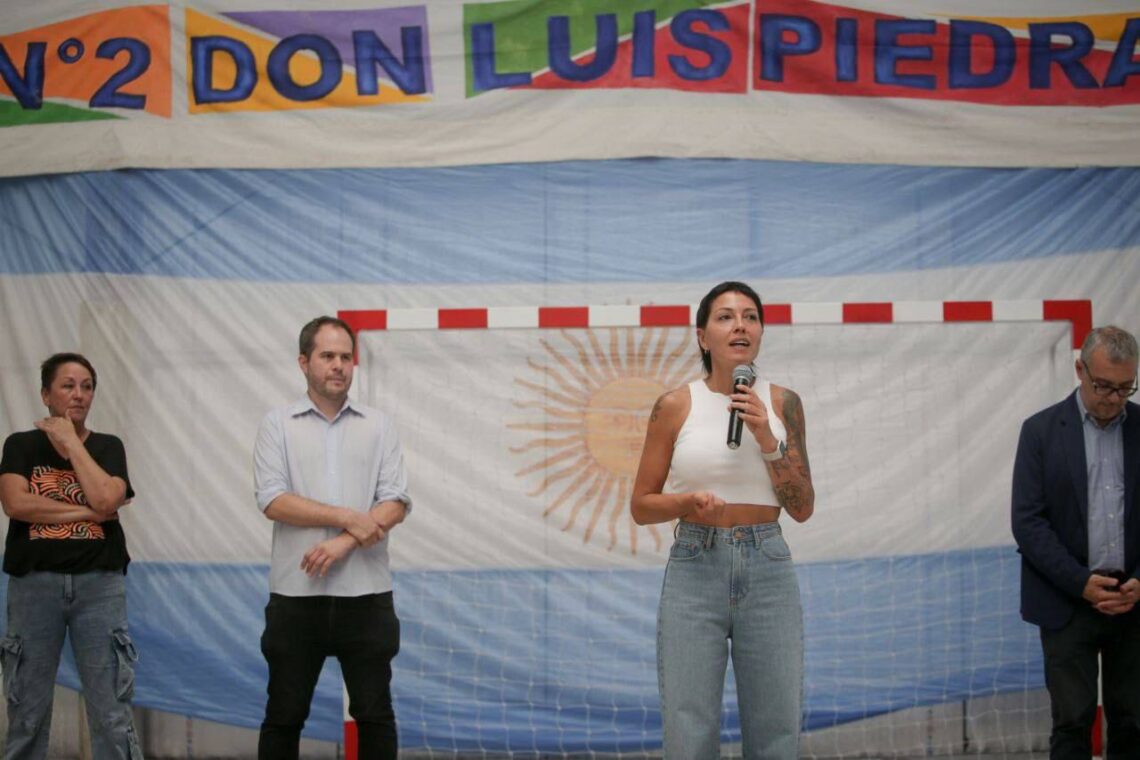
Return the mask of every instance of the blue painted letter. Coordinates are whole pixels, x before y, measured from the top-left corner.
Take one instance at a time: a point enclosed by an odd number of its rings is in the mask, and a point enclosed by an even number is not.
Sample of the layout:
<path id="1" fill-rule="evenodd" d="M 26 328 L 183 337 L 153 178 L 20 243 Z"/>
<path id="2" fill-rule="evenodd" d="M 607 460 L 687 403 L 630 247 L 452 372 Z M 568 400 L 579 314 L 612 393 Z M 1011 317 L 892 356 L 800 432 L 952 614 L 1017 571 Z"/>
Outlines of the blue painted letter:
<path id="1" fill-rule="evenodd" d="M 812 20 L 808 18 L 778 14 L 763 14 L 760 18 L 760 53 L 761 57 L 760 78 L 769 81 L 782 82 L 784 78 L 784 57 L 790 55 L 807 55 L 817 51 L 821 44 L 821 34 L 819 26 Z M 786 42 L 784 38 L 785 31 L 795 34 L 795 42 Z"/>
<path id="2" fill-rule="evenodd" d="M 899 43 L 898 38 L 906 34 L 933 34 L 936 30 L 936 23 L 932 20 L 910 19 L 900 20 L 878 20 L 875 24 L 875 81 L 880 84 L 908 87 L 919 89 L 933 90 L 936 85 L 934 76 L 927 74 L 898 74 L 897 65 L 900 60 L 910 60 L 929 61 L 934 57 L 931 45 L 906 46 Z"/>
<path id="3" fill-rule="evenodd" d="M 298 34 L 287 37 L 275 46 L 268 59 L 267 74 L 276 91 L 287 99 L 300 102 L 317 100 L 329 94 L 341 81 L 343 70 L 343 64 L 341 56 L 333 43 L 324 37 L 313 34 Z M 317 54 L 320 67 L 320 75 L 316 81 L 307 85 L 299 85 L 293 80 L 289 67 L 290 60 L 300 50 L 308 50 Z"/>
<path id="4" fill-rule="evenodd" d="M 423 31 L 421 27 L 401 27 L 401 38 L 404 60 L 400 62 L 374 32 L 369 30 L 355 30 L 353 36 L 358 95 L 375 95 L 380 91 L 375 65 L 381 66 L 394 83 L 406 94 L 419 94 L 426 91 L 426 84 L 422 43 Z"/>
<path id="5" fill-rule="evenodd" d="M 24 76 L 20 76 L 15 67 L 4 46 L 0 43 L 0 76 L 21 106 L 25 109 L 32 110 L 41 109 L 43 102 L 44 72 L 44 62 L 46 43 L 40 42 L 28 43 L 24 67 Z"/>
<path id="6" fill-rule="evenodd" d="M 632 39 L 632 50 L 631 73 L 633 78 L 653 77 L 655 73 L 655 63 L 656 15 L 654 10 L 635 12 Z"/>
<path id="7" fill-rule="evenodd" d="M 950 25 L 950 39 L 948 84 L 951 89 L 971 89 L 997 87 L 1009 80 L 1012 74 L 1016 58 L 1016 50 L 1013 35 L 1008 29 L 991 23 L 962 20 L 951 20 Z M 972 72 L 972 56 L 974 41 L 978 36 L 988 38 L 993 47 L 994 55 L 993 65 L 989 72 L 977 73 Z"/>
<path id="8" fill-rule="evenodd" d="M 1097 81 L 1080 61 L 1091 51 L 1094 41 L 1093 33 L 1086 25 L 1076 22 L 1058 22 L 1054 23 L 1029 23 L 1030 42 L 1029 55 L 1029 80 L 1031 89 L 1051 89 L 1051 64 L 1057 63 L 1072 85 L 1079 89 L 1097 88 Z M 1073 43 L 1067 47 L 1053 47 L 1052 37 L 1058 34 L 1068 36 Z"/>
<path id="9" fill-rule="evenodd" d="M 483 23 L 471 25 L 471 51 L 474 83 L 473 88 L 476 92 L 494 89 L 529 85 L 533 79 L 528 72 L 512 72 L 500 74 L 495 70 L 495 45 L 493 24 Z"/>
<path id="10" fill-rule="evenodd" d="M 1134 59 L 1138 40 L 1140 36 L 1140 18 L 1129 18 L 1119 41 L 1104 82 L 1104 87 L 1116 87 L 1123 86 L 1127 77 L 1140 73 L 1140 63 Z"/>
<path id="11" fill-rule="evenodd" d="M 602 14 L 595 17 L 596 35 L 596 43 L 592 60 L 587 63 L 579 64 L 574 62 L 570 37 L 569 18 L 565 16 L 552 16 L 547 20 L 548 38 L 548 60 L 551 71 L 566 81 L 585 82 L 600 78 L 611 69 L 616 59 L 617 45 L 617 23 L 615 14 Z"/>
<path id="12" fill-rule="evenodd" d="M 710 31 L 723 31 L 729 29 L 729 23 L 723 14 L 714 10 L 702 9 L 690 9 L 677 14 L 671 24 L 671 32 L 675 40 L 685 47 L 705 53 L 710 59 L 709 64 L 702 68 L 695 67 L 685 56 L 669 55 L 670 66 L 677 75 L 684 79 L 692 81 L 707 81 L 723 76 L 731 61 L 731 50 L 727 44 L 716 38 L 693 30 L 692 25 L 697 22 L 703 22 Z"/>
<path id="13" fill-rule="evenodd" d="M 201 104 L 243 101 L 248 98 L 256 85 L 258 77 L 253 53 L 243 42 L 224 36 L 191 37 L 192 84 L 195 102 Z M 213 60 L 216 53 L 228 54 L 237 72 L 233 86 L 229 90 L 216 88 L 213 84 Z"/>

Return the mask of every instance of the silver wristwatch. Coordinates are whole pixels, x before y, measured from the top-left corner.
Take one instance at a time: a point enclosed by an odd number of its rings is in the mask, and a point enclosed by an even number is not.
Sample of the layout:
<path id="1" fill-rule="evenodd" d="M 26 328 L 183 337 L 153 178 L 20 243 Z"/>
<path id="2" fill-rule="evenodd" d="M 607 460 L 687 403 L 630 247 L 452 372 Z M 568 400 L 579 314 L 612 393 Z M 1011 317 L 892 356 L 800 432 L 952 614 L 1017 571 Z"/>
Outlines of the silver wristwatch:
<path id="1" fill-rule="evenodd" d="M 780 441 L 776 450 L 766 453 L 761 450 L 761 456 L 764 461 L 769 462 L 777 461 L 785 456 L 787 449 L 785 441 Z"/>

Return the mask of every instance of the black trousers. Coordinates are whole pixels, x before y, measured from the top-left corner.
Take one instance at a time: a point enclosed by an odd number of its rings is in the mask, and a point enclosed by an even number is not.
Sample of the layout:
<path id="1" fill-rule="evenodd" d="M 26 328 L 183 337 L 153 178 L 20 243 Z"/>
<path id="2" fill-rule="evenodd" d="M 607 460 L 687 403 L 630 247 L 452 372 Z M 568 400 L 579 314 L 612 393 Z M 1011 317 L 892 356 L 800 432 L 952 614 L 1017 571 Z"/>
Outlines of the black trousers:
<path id="1" fill-rule="evenodd" d="M 358 725 L 358 757 L 362 760 L 397 760 L 397 732 L 390 691 L 391 661 L 399 649 L 399 623 L 394 610 L 392 592 L 355 597 L 291 597 L 272 594 L 265 611 L 266 625 L 260 644 L 269 668 L 268 699 L 259 739 L 258 760 L 292 760 L 298 757 L 300 735 L 310 710 L 311 700 L 325 659 L 331 655 L 340 661 L 349 700 L 349 713 Z"/>
<path id="2" fill-rule="evenodd" d="M 1103 659 L 1103 704 L 1107 731 L 1106 760 L 1140 759 L 1140 610 L 1120 616 L 1107 616 L 1082 604 L 1067 625 L 1055 631 L 1041 630 L 1046 684 L 1050 696 L 1053 727 L 1050 739 L 1050 760 L 1088 760 L 1091 756 L 1091 733 L 1095 718 L 1097 701 L 1098 653 Z"/>

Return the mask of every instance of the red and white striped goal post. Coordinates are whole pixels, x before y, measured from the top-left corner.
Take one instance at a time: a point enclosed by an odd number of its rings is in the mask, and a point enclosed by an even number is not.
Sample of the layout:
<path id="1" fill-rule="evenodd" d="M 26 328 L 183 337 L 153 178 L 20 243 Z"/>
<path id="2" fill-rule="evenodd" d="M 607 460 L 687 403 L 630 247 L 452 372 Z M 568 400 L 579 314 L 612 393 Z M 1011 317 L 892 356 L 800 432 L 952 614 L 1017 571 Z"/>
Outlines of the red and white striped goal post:
<path id="1" fill-rule="evenodd" d="M 509 306 L 466 308 L 402 308 L 359 310 L 338 310 L 337 316 L 351 326 L 356 333 L 371 331 L 476 329 L 563 329 L 617 327 L 676 327 L 693 326 L 697 307 L 693 305 L 634 305 L 554 306 Z M 1071 326 L 1071 347 L 1078 350 L 1092 327 L 1092 305 L 1090 300 L 1039 300 L 913 301 L 764 303 L 764 325 L 893 324 L 1068 321 Z M 345 759 L 357 759 L 357 731 L 345 708 Z"/>
<path id="2" fill-rule="evenodd" d="M 337 311 L 337 316 L 349 324 L 356 333 L 378 330 L 494 329 L 529 328 L 672 327 L 693 325 L 696 305 L 639 305 L 545 306 L 508 306 L 465 308 L 403 308 Z M 1091 300 L 1045 300 L 912 301 L 768 303 L 764 305 L 765 326 L 781 325 L 870 324 L 1069 321 L 1071 325 L 1072 347 L 1078 349 L 1093 325 Z"/>

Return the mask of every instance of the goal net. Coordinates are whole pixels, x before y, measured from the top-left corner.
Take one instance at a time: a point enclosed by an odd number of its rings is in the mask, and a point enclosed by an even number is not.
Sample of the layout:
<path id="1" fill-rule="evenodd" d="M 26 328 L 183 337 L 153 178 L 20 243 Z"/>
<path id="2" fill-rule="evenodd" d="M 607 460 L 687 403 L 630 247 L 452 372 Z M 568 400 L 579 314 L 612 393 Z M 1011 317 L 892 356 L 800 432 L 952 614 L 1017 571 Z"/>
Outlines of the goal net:
<path id="1" fill-rule="evenodd" d="M 656 681 L 655 615 L 672 525 L 636 526 L 627 506 L 650 408 L 659 393 L 701 376 L 690 326 L 514 326 L 503 330 L 476 318 L 475 329 L 449 328 L 446 317 L 426 312 L 400 325 L 390 312 L 385 329 L 360 331 L 357 395 L 395 417 L 402 439 L 415 505 L 391 546 L 403 645 L 394 665 L 393 689 L 403 749 L 423 756 L 546 757 L 600 756 L 639 757 L 661 752 L 661 723 Z M 1013 321 L 864 324 L 768 324 L 757 364 L 760 375 L 797 391 L 803 400 L 816 499 L 816 515 L 804 525 L 782 520 L 797 566 L 804 606 L 806 655 L 803 753 L 809 756 L 846 757 L 1025 751 L 1041 747 L 1049 725 L 1036 634 L 1018 615 L 1019 562 L 1009 528 L 1009 481 L 1020 424 L 1031 413 L 1061 398 L 1073 388 L 1073 328 L 1068 322 Z M 732 671 L 728 672 L 721 735 L 727 748 L 741 739 Z"/>

